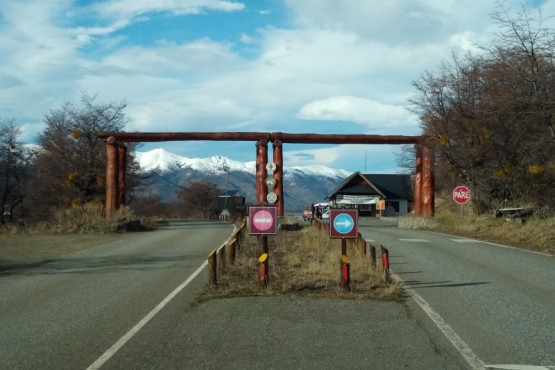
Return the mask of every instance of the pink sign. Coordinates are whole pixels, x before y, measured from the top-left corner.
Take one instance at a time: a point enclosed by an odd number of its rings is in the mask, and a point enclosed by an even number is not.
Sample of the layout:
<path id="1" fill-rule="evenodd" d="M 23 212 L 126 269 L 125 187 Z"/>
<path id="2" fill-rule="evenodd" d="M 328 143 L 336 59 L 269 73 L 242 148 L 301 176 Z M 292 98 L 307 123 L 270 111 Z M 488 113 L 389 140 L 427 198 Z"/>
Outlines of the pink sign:
<path id="1" fill-rule="evenodd" d="M 253 206 L 249 208 L 249 217 L 250 235 L 277 235 L 277 208 L 274 206 Z"/>
<path id="2" fill-rule="evenodd" d="M 274 221 L 272 216 L 269 211 L 263 210 L 258 210 L 253 216 L 252 221 L 255 228 L 261 231 L 265 231 L 270 229 L 272 226 Z"/>

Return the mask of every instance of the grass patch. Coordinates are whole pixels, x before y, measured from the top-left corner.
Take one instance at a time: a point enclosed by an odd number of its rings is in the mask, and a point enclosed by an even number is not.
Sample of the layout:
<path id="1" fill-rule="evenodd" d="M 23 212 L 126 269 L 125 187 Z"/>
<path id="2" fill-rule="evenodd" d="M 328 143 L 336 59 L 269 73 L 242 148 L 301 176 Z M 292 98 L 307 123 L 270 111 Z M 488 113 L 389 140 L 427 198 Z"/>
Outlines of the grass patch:
<path id="1" fill-rule="evenodd" d="M 245 296 L 260 296 L 293 295 L 328 298 L 351 299 L 369 299 L 389 301 L 400 299 L 402 290 L 397 283 L 385 280 L 383 272 L 372 267 L 368 257 L 363 254 L 354 244 L 349 243 L 347 252 L 350 262 L 350 291 L 345 291 L 339 287 L 340 277 L 339 262 L 341 251 L 341 240 L 330 240 L 327 234 L 312 227 L 296 231 L 281 231 L 276 237 L 269 237 L 269 287 L 261 287 L 258 280 L 258 258 L 261 253 L 261 246 L 257 237 L 247 236 L 236 256 L 235 265 L 226 265 L 226 274 L 219 274 L 217 287 L 207 286 L 199 298 L 200 301 L 216 298 L 223 298 Z"/>
<path id="2" fill-rule="evenodd" d="M 0 233 L 9 234 L 14 234 L 27 233 L 31 234 L 84 233 L 112 233 L 126 229 L 126 224 L 131 221 L 135 221 L 143 227 L 149 224 L 148 219 L 135 216 L 129 207 L 123 206 L 116 210 L 112 218 L 108 219 L 105 218 L 105 209 L 103 205 L 97 203 L 91 202 L 75 208 L 70 208 L 56 209 L 50 221 L 30 224 L 21 224 L 19 223 L 7 224 L 0 227 Z"/>
<path id="3" fill-rule="evenodd" d="M 535 215 L 521 224 L 502 217 L 497 219 L 494 215 L 478 215 L 474 213 L 471 206 L 463 206 L 462 214 L 460 207 L 452 202 L 439 199 L 436 203 L 436 219 L 440 226 L 434 230 L 497 243 L 549 253 L 555 254 L 555 215 Z"/>

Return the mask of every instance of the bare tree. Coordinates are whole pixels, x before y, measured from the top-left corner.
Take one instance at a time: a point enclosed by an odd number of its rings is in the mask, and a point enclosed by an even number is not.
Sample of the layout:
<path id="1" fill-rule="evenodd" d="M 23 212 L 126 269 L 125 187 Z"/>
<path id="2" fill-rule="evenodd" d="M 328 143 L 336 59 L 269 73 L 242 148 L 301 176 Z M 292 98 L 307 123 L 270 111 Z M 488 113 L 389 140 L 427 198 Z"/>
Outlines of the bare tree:
<path id="1" fill-rule="evenodd" d="M 179 205 L 183 217 L 204 217 L 216 214 L 218 210 L 218 197 L 224 192 L 218 186 L 210 182 L 202 181 L 193 181 L 178 191 Z"/>
<path id="2" fill-rule="evenodd" d="M 423 132 L 435 138 L 438 156 L 437 170 L 438 184 L 443 179 L 446 184 L 461 182 L 472 186 L 475 195 L 473 203 L 479 212 L 484 212 L 506 201 L 553 205 L 555 196 L 551 185 L 555 177 L 555 142 L 553 138 L 553 109 L 555 101 L 555 66 L 552 58 L 555 36 L 553 31 L 542 28 L 542 22 L 531 19 L 526 8 L 514 19 L 510 18 L 508 11 L 502 8 L 492 16 L 494 21 L 500 25 L 500 31 L 494 44 L 487 49 L 489 53 L 479 56 L 467 55 L 463 58 L 453 56 L 452 61 L 443 63 L 437 72 L 425 72 L 413 85 L 417 91 L 411 102 L 415 111 L 420 114 Z"/>
<path id="3" fill-rule="evenodd" d="M 129 120 L 123 110 L 126 106 L 125 102 L 104 104 L 96 102 L 96 97 L 83 94 L 81 98 L 81 106 L 76 106 L 71 103 L 65 103 L 61 108 L 53 110 L 45 116 L 46 129 L 38 136 L 38 143 L 41 149 L 35 164 L 35 176 L 31 187 L 32 191 L 33 203 L 37 212 L 43 217 L 47 216 L 50 210 L 62 206 L 70 206 L 75 207 L 85 202 L 102 202 L 105 194 L 105 143 L 95 135 L 100 131 L 121 131 Z M 133 164 L 132 158 L 134 146 L 127 151 L 131 156 L 129 171 L 132 172 L 138 169 Z M 128 187 L 131 191 L 133 184 L 133 177 L 128 175 Z"/>
<path id="4" fill-rule="evenodd" d="M 32 152 L 23 146 L 19 139 L 21 132 L 19 128 L 15 124 L 15 119 L 4 119 L 0 121 L 0 225 L 9 222 L 19 221 L 26 216 L 23 202 L 26 194 L 25 185 L 29 175 Z"/>

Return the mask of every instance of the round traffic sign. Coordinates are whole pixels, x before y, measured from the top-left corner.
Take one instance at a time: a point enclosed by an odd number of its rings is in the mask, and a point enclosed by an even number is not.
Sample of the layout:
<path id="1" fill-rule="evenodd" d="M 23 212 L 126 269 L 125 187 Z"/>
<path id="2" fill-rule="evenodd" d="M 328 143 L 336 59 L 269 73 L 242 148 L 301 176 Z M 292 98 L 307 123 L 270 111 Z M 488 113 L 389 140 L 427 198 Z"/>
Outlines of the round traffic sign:
<path id="1" fill-rule="evenodd" d="M 270 162 L 266 164 L 266 167 L 267 171 L 271 172 L 275 171 L 275 170 L 277 167 L 275 163 L 274 162 Z"/>
<path id="2" fill-rule="evenodd" d="M 271 203 L 275 203 L 277 200 L 277 194 L 273 192 L 269 192 L 266 197 L 268 202 Z"/>
<path id="3" fill-rule="evenodd" d="M 470 189 L 465 186 L 457 186 L 453 191 L 452 193 L 453 199 L 456 203 L 460 204 L 464 204 L 470 201 L 471 197 L 471 194 Z"/>
<path id="4" fill-rule="evenodd" d="M 253 224 L 256 228 L 258 230 L 262 231 L 266 231 L 273 227 L 274 221 L 272 214 L 266 210 L 259 210 L 253 215 L 252 220 Z"/>
<path id="5" fill-rule="evenodd" d="M 265 181 L 267 186 L 273 187 L 276 183 L 276 181 L 274 177 L 272 176 L 268 176 Z"/>
<path id="6" fill-rule="evenodd" d="M 342 234 L 346 234 L 350 233 L 353 229 L 355 223 L 353 219 L 349 214 L 345 213 L 341 213 L 336 216 L 333 223 L 335 229 L 338 233 Z"/>

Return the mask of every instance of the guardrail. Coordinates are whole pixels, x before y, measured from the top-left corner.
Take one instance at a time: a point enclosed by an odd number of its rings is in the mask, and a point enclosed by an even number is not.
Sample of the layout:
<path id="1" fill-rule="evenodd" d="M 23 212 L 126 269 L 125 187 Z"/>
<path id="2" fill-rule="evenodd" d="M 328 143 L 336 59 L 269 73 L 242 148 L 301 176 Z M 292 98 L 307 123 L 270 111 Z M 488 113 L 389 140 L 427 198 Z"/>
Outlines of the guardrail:
<path id="1" fill-rule="evenodd" d="M 234 230 L 229 239 L 229 242 L 223 244 L 219 247 L 213 250 L 207 257 L 208 267 L 208 282 L 213 286 L 217 286 L 217 281 L 218 275 L 225 274 L 227 262 L 228 264 L 233 265 L 235 261 L 236 254 L 244 240 L 246 231 L 246 220 L 243 220 L 240 226 Z"/>

